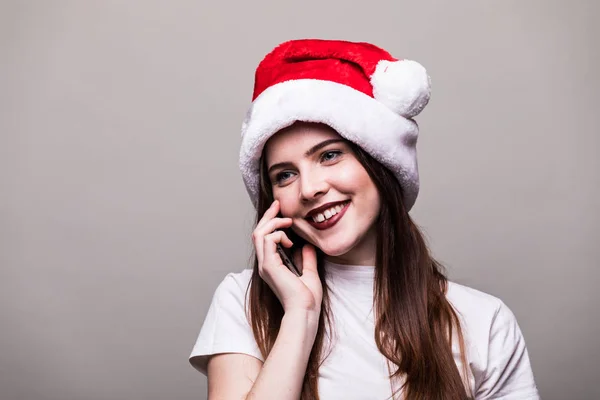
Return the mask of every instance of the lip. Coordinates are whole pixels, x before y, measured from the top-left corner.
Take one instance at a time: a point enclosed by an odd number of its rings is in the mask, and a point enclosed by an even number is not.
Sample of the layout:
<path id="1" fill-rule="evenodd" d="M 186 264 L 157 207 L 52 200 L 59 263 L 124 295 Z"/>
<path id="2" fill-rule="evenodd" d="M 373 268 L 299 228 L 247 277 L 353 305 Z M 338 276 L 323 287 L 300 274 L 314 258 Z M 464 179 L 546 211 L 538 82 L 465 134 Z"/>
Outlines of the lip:
<path id="1" fill-rule="evenodd" d="M 345 201 L 346 203 L 340 212 L 328 219 L 322 222 L 314 222 L 311 216 L 307 218 L 308 223 L 316 229 L 320 230 L 324 230 L 330 228 L 336 224 L 342 218 L 349 206 L 351 202 Z M 345 202 L 338 202 L 334 203 L 328 203 L 334 205 L 337 204 Z M 332 206 L 329 206 L 324 208 L 326 209 Z"/>
<path id="2" fill-rule="evenodd" d="M 349 200 L 344 200 L 342 201 L 330 202 L 318 207 L 313 209 L 306 214 L 305 218 L 310 219 L 312 219 L 312 215 L 313 216 L 330 208 L 336 205 L 341 204 L 342 204 L 348 201 Z"/>

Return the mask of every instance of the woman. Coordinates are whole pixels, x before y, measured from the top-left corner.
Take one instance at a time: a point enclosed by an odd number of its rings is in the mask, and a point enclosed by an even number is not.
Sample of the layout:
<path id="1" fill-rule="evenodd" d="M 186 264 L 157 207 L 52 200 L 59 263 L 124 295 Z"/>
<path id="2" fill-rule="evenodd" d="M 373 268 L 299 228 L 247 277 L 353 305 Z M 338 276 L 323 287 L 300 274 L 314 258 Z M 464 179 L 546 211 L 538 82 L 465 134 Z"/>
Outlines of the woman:
<path id="1" fill-rule="evenodd" d="M 408 214 L 417 197 L 419 185 L 416 152 L 418 128 L 413 118 L 427 105 L 430 93 L 429 78 L 424 68 L 414 61 L 394 59 L 389 53 L 370 44 L 319 40 L 297 40 L 280 44 L 257 67 L 252 106 L 243 125 L 240 167 L 245 184 L 257 211 L 257 224 L 252 236 L 256 253 L 254 269 L 228 275 L 218 288 L 190 358 L 193 365 L 208 376 L 209 399 L 391 399 L 539 399 L 527 351 L 515 317 L 499 298 L 447 281 L 440 266 L 430 255 L 422 235 Z M 277 246 L 288 248 L 301 272 L 300 277 L 284 265 Z"/>

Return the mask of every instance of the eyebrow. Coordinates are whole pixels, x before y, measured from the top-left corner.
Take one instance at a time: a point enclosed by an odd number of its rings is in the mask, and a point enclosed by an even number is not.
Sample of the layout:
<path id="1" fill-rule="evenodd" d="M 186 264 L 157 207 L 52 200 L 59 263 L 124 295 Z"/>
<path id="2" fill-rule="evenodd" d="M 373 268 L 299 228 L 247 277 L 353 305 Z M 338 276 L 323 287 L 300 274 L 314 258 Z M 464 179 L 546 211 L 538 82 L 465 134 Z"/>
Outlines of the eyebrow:
<path id="1" fill-rule="evenodd" d="M 309 157 L 321 149 L 331 144 L 339 142 L 345 142 L 345 140 L 340 138 L 332 138 L 334 139 L 329 139 L 319 143 L 309 149 L 304 153 L 304 157 Z M 274 164 L 268 169 L 268 173 L 270 174 L 272 170 L 279 168 L 284 168 L 289 166 L 292 164 L 289 162 L 283 162 Z"/>

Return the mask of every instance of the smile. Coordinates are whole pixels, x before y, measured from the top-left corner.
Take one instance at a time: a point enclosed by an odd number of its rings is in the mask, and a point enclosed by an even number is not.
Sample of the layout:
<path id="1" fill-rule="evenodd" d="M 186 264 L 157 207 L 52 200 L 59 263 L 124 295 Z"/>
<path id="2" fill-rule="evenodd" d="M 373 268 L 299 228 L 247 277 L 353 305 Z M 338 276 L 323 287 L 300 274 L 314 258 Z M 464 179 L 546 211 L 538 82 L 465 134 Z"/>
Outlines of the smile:
<path id="1" fill-rule="evenodd" d="M 322 230 L 327 229 L 333 226 L 341 219 L 348 207 L 351 201 L 347 201 L 342 203 L 335 205 L 323 211 L 312 216 L 307 218 L 307 220 L 311 225 L 317 229 Z"/>

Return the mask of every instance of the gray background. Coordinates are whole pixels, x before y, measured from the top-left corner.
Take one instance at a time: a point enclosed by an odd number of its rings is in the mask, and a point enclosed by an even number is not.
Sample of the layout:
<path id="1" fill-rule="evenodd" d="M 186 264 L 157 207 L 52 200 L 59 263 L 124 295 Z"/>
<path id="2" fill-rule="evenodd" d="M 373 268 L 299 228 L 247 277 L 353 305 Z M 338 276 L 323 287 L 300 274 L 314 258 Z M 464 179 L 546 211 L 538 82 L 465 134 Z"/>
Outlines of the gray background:
<path id="1" fill-rule="evenodd" d="M 57 1 L 3 1 L 0 10 L 0 322 L 0 399 L 204 399 L 206 380 L 186 361 L 216 287 L 227 272 L 242 270 L 248 263 L 253 212 L 237 168 L 240 124 L 250 101 L 254 69 L 264 54 L 281 41 L 305 37 L 335 38 L 374 42 L 398 57 L 415 58 L 427 67 L 433 80 L 433 100 L 420 117 L 419 151 L 422 191 L 412 214 L 425 231 L 435 255 L 447 266 L 452 279 L 501 297 L 515 313 L 526 338 L 538 386 L 544 399 L 599 399 L 600 335 L 597 285 L 600 254 L 598 130 L 599 7 L 596 1 L 370 1 L 239 2 L 171 1 Z"/>

